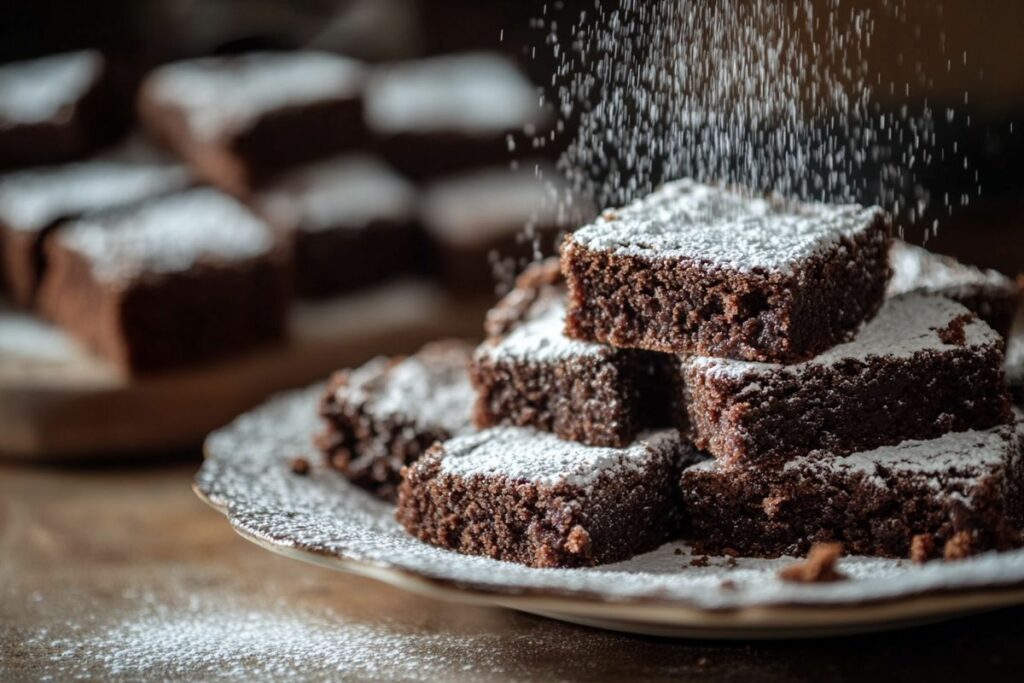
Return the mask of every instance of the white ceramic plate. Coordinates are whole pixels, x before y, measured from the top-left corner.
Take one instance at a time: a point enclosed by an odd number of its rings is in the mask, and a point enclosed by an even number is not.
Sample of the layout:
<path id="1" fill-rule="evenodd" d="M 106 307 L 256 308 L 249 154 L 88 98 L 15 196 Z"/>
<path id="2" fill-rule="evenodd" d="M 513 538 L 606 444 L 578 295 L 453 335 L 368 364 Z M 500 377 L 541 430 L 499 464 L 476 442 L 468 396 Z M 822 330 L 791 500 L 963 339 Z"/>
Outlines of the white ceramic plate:
<path id="1" fill-rule="evenodd" d="M 850 579 L 826 584 L 792 584 L 778 580 L 777 569 L 795 560 L 712 557 L 707 566 L 693 566 L 689 545 L 678 541 L 627 561 L 588 569 L 537 569 L 433 548 L 407 535 L 393 519 L 393 508 L 352 486 L 334 472 L 316 464 L 307 476 L 293 475 L 288 463 L 300 456 L 319 462 L 310 438 L 318 426 L 315 410 L 320 386 L 280 396 L 211 435 L 206 444 L 206 461 L 196 477 L 195 488 L 201 498 L 223 512 L 240 535 L 285 556 L 369 577 L 412 592 L 456 602 L 502 606 L 582 624 L 645 634 L 716 638 L 779 638 L 835 635 L 897 628 L 1024 602 L 1024 551 L 986 554 L 956 563 L 934 562 L 919 567 L 907 561 L 845 556 L 839 566 Z"/>

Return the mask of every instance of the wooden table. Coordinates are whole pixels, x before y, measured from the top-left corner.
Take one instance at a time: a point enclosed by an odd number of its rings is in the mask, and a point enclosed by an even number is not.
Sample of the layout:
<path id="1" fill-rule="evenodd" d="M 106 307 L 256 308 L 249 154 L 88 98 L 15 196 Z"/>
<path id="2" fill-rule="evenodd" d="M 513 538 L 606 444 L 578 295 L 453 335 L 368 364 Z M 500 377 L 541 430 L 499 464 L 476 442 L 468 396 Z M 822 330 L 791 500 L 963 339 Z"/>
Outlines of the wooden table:
<path id="1" fill-rule="evenodd" d="M 198 501 L 188 487 L 199 456 L 149 466 L 55 469 L 0 463 L 0 680 L 63 680 L 77 675 L 95 679 L 270 680 L 341 678 L 347 680 L 694 680 L 726 681 L 816 679 L 935 680 L 985 674 L 985 680 L 1018 680 L 1024 665 L 1024 609 L 1013 609 L 912 630 L 837 640 L 754 643 L 675 641 L 636 637 L 582 628 L 502 610 L 458 607 L 411 596 L 373 582 L 290 561 L 260 549 L 234 535 L 221 516 Z"/>

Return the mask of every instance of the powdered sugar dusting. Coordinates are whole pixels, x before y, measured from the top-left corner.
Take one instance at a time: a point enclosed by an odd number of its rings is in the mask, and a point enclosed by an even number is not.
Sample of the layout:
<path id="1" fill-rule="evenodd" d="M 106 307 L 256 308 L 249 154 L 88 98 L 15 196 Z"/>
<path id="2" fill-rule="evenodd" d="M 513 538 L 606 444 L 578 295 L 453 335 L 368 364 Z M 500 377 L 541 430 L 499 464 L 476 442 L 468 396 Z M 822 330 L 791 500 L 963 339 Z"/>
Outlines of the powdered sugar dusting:
<path id="1" fill-rule="evenodd" d="M 546 115 L 540 104 L 537 89 L 512 62 L 498 55 L 480 53 L 437 57 L 382 67 L 374 73 L 367 84 L 366 99 L 366 115 L 368 123 L 374 130 L 385 134 L 448 131 L 492 136 L 533 126 L 543 121 Z"/>
<path id="2" fill-rule="evenodd" d="M 780 372 L 799 374 L 809 367 L 830 365 L 849 360 L 866 361 L 873 358 L 908 358 L 922 352 L 938 352 L 965 348 L 980 349 L 1000 344 L 1001 336 L 977 317 L 964 325 L 965 341 L 963 345 L 946 344 L 937 332 L 947 327 L 957 317 L 972 314 L 960 304 L 940 296 L 912 293 L 886 300 L 876 317 L 867 323 L 852 341 L 838 345 L 805 362 L 789 365 L 743 361 L 708 357 L 692 357 L 682 361 L 687 365 L 715 374 L 735 376 L 762 376 Z"/>
<path id="3" fill-rule="evenodd" d="M 57 220 L 77 216 L 87 212 L 112 208 L 185 188 L 190 180 L 188 171 L 179 164 L 164 160 L 153 160 L 136 162 L 114 158 L 98 158 L 93 160 L 49 168 L 26 170 L 0 176 L 0 221 L 11 229 L 27 231 L 43 230 Z"/>
<path id="4" fill-rule="evenodd" d="M 388 567 L 470 590 L 509 595 L 528 593 L 623 601 L 647 599 L 711 609 L 777 604 L 845 604 L 896 598 L 935 590 L 983 588 L 1024 583 L 1024 551 L 984 554 L 956 563 L 935 562 L 920 566 L 882 558 L 844 557 L 839 567 L 851 580 L 826 584 L 790 584 L 777 579 L 777 570 L 792 560 L 737 559 L 732 569 L 723 561 L 704 568 L 690 566 L 691 551 L 686 543 L 676 542 L 623 562 L 585 569 L 535 569 L 482 557 L 461 555 L 432 547 L 408 536 L 393 518 L 393 508 L 354 487 L 319 463 L 306 478 L 292 475 L 288 464 L 295 455 L 304 454 L 317 464 L 310 438 L 317 428 L 316 407 L 320 386 L 281 396 L 211 436 L 207 444 L 207 458 L 196 478 L 197 487 L 213 502 L 225 507 L 232 524 L 242 532 L 279 546 L 353 562 L 374 564 L 378 577 L 390 578 L 380 570 Z M 735 583 L 735 590 L 723 591 L 720 584 L 725 578 Z"/>
<path id="5" fill-rule="evenodd" d="M 459 343 L 433 344 L 393 365 L 387 358 L 377 358 L 350 372 L 346 385 L 338 389 L 338 399 L 343 403 L 363 406 L 363 410 L 382 419 L 392 417 L 411 422 L 418 428 L 434 430 L 440 427 L 450 434 L 461 434 L 471 431 L 471 413 L 475 395 L 468 376 L 469 347 Z"/>
<path id="6" fill-rule="evenodd" d="M 412 220 L 416 211 L 417 193 L 415 187 L 376 158 L 363 155 L 349 155 L 314 164 L 289 173 L 260 196 L 258 203 L 264 215 L 275 224 L 311 231 L 339 228 L 362 229 L 376 221 L 407 222 Z"/>
<path id="7" fill-rule="evenodd" d="M 300 106 L 329 99 L 358 97 L 362 91 L 365 78 L 365 67 L 356 60 L 324 52 L 306 51 L 301 52 L 253 53 L 228 57 L 209 57 L 174 63 L 158 68 L 149 77 L 145 90 L 158 102 L 181 110 L 186 117 L 192 134 L 204 140 L 211 140 L 245 129 L 264 114 L 287 107 Z"/>
<path id="8" fill-rule="evenodd" d="M 889 257 L 893 274 L 888 287 L 889 296 L 914 291 L 922 291 L 952 295 L 965 296 L 986 290 L 995 290 L 1011 293 L 1016 291 L 1016 285 L 1011 279 L 994 270 L 978 268 L 963 264 L 950 257 L 932 253 L 921 247 L 909 244 L 901 240 L 894 240 Z"/>
<path id="9" fill-rule="evenodd" d="M 201 188 L 154 200 L 133 209 L 94 216 L 69 223 L 57 236 L 63 245 L 83 255 L 92 264 L 94 275 L 109 282 L 147 273 L 168 274 L 182 272 L 203 261 L 240 261 L 267 255 L 275 245 L 270 228 L 233 198 L 212 189 Z"/>
<path id="10" fill-rule="evenodd" d="M 613 355 L 615 350 L 604 345 L 570 339 L 564 335 L 565 301 L 559 297 L 545 297 L 531 308 L 526 320 L 516 326 L 504 337 L 486 342 L 478 348 L 477 357 L 498 360 L 505 358 L 530 362 L 550 362 L 585 357 L 598 358 Z"/>
<path id="11" fill-rule="evenodd" d="M 635 443 L 625 448 L 596 447 L 562 440 L 548 433 L 517 427 L 498 427 L 444 441 L 441 457 L 441 471 L 446 474 L 463 477 L 501 477 L 548 486 L 565 484 L 585 489 L 591 486 L 603 476 L 613 476 L 618 472 L 639 470 L 656 459 L 667 457 L 663 449 L 670 439 L 680 440 L 676 432 L 662 432 L 638 439 Z"/>
<path id="12" fill-rule="evenodd" d="M 652 194 L 621 209 L 606 212 L 598 221 L 577 231 L 572 238 L 574 242 L 592 250 L 610 250 L 617 254 L 657 258 L 685 258 L 709 263 L 719 267 L 742 271 L 757 269 L 791 271 L 803 260 L 838 244 L 841 238 L 852 238 L 872 227 L 881 217 L 881 209 L 851 205 L 829 205 L 818 203 L 789 203 L 747 198 L 737 192 L 684 179 L 667 185 Z"/>
<path id="13" fill-rule="evenodd" d="M 14 123 L 37 123 L 51 119 L 59 114 L 63 108 L 73 105 L 96 83 L 104 67 L 104 59 L 95 49 L 76 52 L 56 55 L 10 64 L 0 68 L 0 129 L 4 120 Z"/>

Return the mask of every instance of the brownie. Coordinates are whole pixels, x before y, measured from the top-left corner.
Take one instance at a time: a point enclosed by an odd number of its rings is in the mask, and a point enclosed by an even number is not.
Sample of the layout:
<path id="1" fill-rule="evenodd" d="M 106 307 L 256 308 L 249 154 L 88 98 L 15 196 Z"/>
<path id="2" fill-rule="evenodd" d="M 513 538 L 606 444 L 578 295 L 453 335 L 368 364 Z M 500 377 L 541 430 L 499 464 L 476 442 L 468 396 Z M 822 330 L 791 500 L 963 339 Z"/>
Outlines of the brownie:
<path id="1" fill-rule="evenodd" d="M 32 304 L 45 267 L 43 244 L 45 237 L 62 221 L 183 189 L 191 182 L 185 167 L 154 154 L 138 156 L 118 150 L 91 160 L 57 166 L 43 167 L 0 175 L 0 277 L 11 301 L 18 306 L 27 307 Z"/>
<path id="2" fill-rule="evenodd" d="M 912 291 L 921 291 L 945 296 L 961 303 L 976 314 L 1004 337 L 1008 336 L 1020 299 L 1020 288 L 1014 280 L 994 270 L 978 268 L 963 264 L 951 257 L 940 255 L 896 239 L 890 250 L 890 263 L 893 273 L 888 289 L 888 295 L 893 296 Z"/>
<path id="3" fill-rule="evenodd" d="M 474 397 L 467 370 L 472 347 L 456 339 L 429 343 L 413 356 L 394 358 L 379 357 L 356 369 L 339 371 L 331 379 L 319 407 L 326 426 L 316 437 L 317 445 L 324 453 L 328 463 L 357 485 L 386 500 L 395 502 L 403 466 L 413 463 L 433 443 L 473 431 L 470 416 Z"/>
<path id="4" fill-rule="evenodd" d="M 206 180 L 232 193 L 242 195 L 264 183 L 283 170 L 352 149 L 365 142 L 365 128 L 362 119 L 362 95 L 365 79 L 365 67 L 355 60 L 327 53 L 302 51 L 283 53 L 252 53 L 232 56 L 208 57 L 169 64 L 154 70 L 143 82 L 138 102 L 140 116 L 148 129 L 186 159 Z"/>
<path id="5" fill-rule="evenodd" d="M 1024 405 L 1024 332 L 1016 331 L 1007 338 L 1004 370 L 1011 395 L 1015 403 Z"/>
<path id="6" fill-rule="evenodd" d="M 315 298 L 329 296 L 379 282 L 393 276 L 417 269 L 424 260 L 421 240 L 416 229 L 417 192 L 411 184 L 375 158 L 363 155 L 346 155 L 308 165 L 290 172 L 255 197 L 254 207 L 283 233 L 293 252 L 294 287 L 300 296 Z"/>
<path id="7" fill-rule="evenodd" d="M 595 447 L 563 441 L 548 433 L 513 427 L 500 427 L 453 439 L 431 447 L 421 459 L 405 470 L 396 516 L 409 533 L 436 547 L 539 567 L 591 566 L 625 559 L 637 553 L 653 550 L 678 530 L 678 510 L 674 477 L 685 444 L 675 431 L 654 433 L 624 448 Z"/>
<path id="8" fill-rule="evenodd" d="M 681 482 L 682 496 L 694 543 L 704 552 L 719 553 L 727 549 L 749 556 L 803 555 L 815 542 L 839 541 L 848 554 L 907 558 L 913 551 L 916 562 L 942 553 L 948 542 L 968 543 L 971 552 L 1019 546 L 1024 499 L 1020 435 L 1007 425 L 987 430 L 950 433 L 931 440 L 916 440 L 841 457 L 818 451 L 778 466 L 728 467 L 712 458 L 685 469 Z"/>
<path id="9" fill-rule="evenodd" d="M 209 188 L 199 188 L 69 222 L 47 242 L 48 267 L 39 294 L 39 309 L 101 355 L 132 372 L 156 371 L 219 358 L 265 343 L 281 340 L 285 333 L 288 292 L 286 267 L 271 228 L 231 197 Z"/>
<path id="10" fill-rule="evenodd" d="M 80 158 L 115 139 L 123 130 L 127 122 L 110 65 L 100 52 L 93 50 L 83 50 L 12 63 L 0 66 L 0 169 L 37 164 L 55 164 Z"/>
<path id="11" fill-rule="evenodd" d="M 907 440 L 935 438 L 946 432 L 989 428 L 1011 420 L 1010 403 L 1003 376 L 1003 342 L 999 334 L 961 305 L 941 296 L 914 293 L 888 299 L 877 316 L 850 342 L 837 346 L 810 360 L 798 364 L 781 365 L 705 357 L 687 357 L 680 359 L 680 376 L 689 426 L 693 442 L 727 464 L 782 462 L 820 449 L 840 454 L 866 450 Z"/>
<path id="12" fill-rule="evenodd" d="M 596 446 L 628 446 L 642 427 L 667 426 L 664 396 L 658 381 L 662 355 L 568 339 L 564 336 L 565 292 L 557 258 L 532 265 L 520 277 L 515 288 L 488 314 L 487 329 L 489 337 L 474 353 L 471 374 L 477 394 L 473 420 L 479 428 L 503 425 L 530 427 L 555 434 L 561 438 Z"/>
<path id="13" fill-rule="evenodd" d="M 882 304 L 888 275 L 889 225 L 880 208 L 784 202 L 777 198 L 749 198 L 736 191 L 683 180 L 670 184 L 623 209 L 607 211 L 597 221 L 566 237 L 562 247 L 562 266 L 567 278 L 570 296 L 566 330 L 571 337 L 623 347 L 760 361 L 793 362 L 804 360 L 849 338 Z"/>
<path id="14" fill-rule="evenodd" d="M 506 164 L 514 158 L 533 151 L 532 136 L 551 127 L 552 115 L 541 106 L 539 90 L 513 62 L 500 55 L 481 53 L 470 53 L 394 63 L 377 68 L 368 79 L 366 91 L 366 122 L 382 154 L 404 174 L 420 180 L 492 164 Z"/>
<path id="15" fill-rule="evenodd" d="M 527 162 L 514 169 L 495 167 L 480 169 L 434 182 L 426 187 L 422 201 L 421 222 L 436 251 L 440 277 L 448 287 L 458 293 L 493 295 L 496 284 L 509 283 L 524 264 L 555 253 L 557 236 L 563 231 L 575 228 L 594 214 L 585 200 L 573 194 L 563 177 L 553 166 L 544 162 Z"/>

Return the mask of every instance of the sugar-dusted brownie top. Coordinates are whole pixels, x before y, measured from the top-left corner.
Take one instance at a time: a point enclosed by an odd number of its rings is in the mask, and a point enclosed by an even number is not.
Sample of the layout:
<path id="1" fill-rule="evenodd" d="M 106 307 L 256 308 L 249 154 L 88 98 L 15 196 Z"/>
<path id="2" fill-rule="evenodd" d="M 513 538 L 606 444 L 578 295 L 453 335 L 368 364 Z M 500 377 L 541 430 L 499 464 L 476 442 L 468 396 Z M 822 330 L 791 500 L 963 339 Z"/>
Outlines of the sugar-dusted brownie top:
<path id="1" fill-rule="evenodd" d="M 221 57 L 207 57 L 164 65 L 150 74 L 145 85 L 145 95 L 157 103 L 182 111 L 192 135 L 202 140 L 215 140 L 246 130 L 263 116 L 274 111 L 317 103 L 326 100 L 359 98 L 364 85 L 366 68 L 358 61 L 334 54 L 311 51 L 254 53 Z"/>
<path id="2" fill-rule="evenodd" d="M 619 350 L 605 345 L 571 339 L 564 335 L 565 302 L 563 297 L 548 296 L 540 298 L 531 305 L 521 321 L 504 336 L 478 347 L 477 355 L 495 360 L 505 358 L 513 360 L 538 363 L 581 358 L 608 358 L 615 355 Z"/>
<path id="3" fill-rule="evenodd" d="M 380 160 L 368 155 L 346 155 L 306 166 L 286 174 L 259 196 L 257 202 L 262 212 L 274 223 L 312 232 L 340 228 L 361 228 L 378 221 L 406 223 L 414 219 L 418 197 L 415 187 Z"/>
<path id="4" fill-rule="evenodd" d="M 911 293 L 887 300 L 874 319 L 865 324 L 853 340 L 836 346 L 807 361 L 788 365 L 696 356 L 684 359 L 683 364 L 714 374 L 730 375 L 738 377 L 776 373 L 798 374 L 808 367 L 833 365 L 850 361 L 866 362 L 871 359 L 907 358 L 921 352 L 938 352 L 959 348 L 989 349 L 1002 344 L 1000 335 L 960 304 L 940 296 L 917 293 Z"/>
<path id="5" fill-rule="evenodd" d="M 13 63 L 0 67 L 0 129 L 6 125 L 42 123 L 56 118 L 86 95 L 88 91 L 96 85 L 103 73 L 105 62 L 101 54 L 94 50 L 84 50 Z"/>
<path id="6" fill-rule="evenodd" d="M 543 121 L 546 115 L 540 104 L 537 89 L 514 63 L 502 56 L 482 53 L 438 57 L 395 64 L 379 68 L 369 79 L 366 94 L 366 111 L 368 124 L 376 131 L 384 134 L 454 132 L 461 134 L 491 134 L 520 129 Z"/>
<path id="7" fill-rule="evenodd" d="M 200 188 L 148 201 L 141 205 L 91 216 L 69 223 L 55 238 L 60 245 L 84 257 L 91 265 L 93 276 L 100 280 L 114 282 L 128 280 L 149 274 L 170 274 L 184 272 L 202 264 L 221 264 L 244 261 L 268 255 L 275 247 L 275 239 L 270 228 L 235 199 L 210 188 Z"/>
<path id="8" fill-rule="evenodd" d="M 753 198 L 732 190 L 684 179 L 667 184 L 659 190 L 621 209 L 608 210 L 594 223 L 580 229 L 571 236 L 573 242 L 591 250 L 656 259 L 686 259 L 729 270 L 744 272 L 756 270 L 794 272 L 807 259 L 837 244 L 842 237 L 851 238 L 873 227 L 884 215 L 880 208 L 829 204 L 784 202 L 776 198 Z"/>
<path id="9" fill-rule="evenodd" d="M 378 419 L 409 423 L 418 428 L 432 430 L 440 428 L 453 435 L 466 433 L 472 430 L 471 417 L 475 394 L 469 379 L 467 367 L 471 347 L 462 343 L 447 341 L 428 344 L 415 354 L 395 362 L 391 359 L 380 357 L 346 373 L 345 378 L 335 389 L 339 404 L 359 407 L 361 411 Z"/>
<path id="10" fill-rule="evenodd" d="M 986 291 L 1002 292 L 1012 296 L 1019 290 L 1016 283 L 1010 278 L 992 269 L 982 269 L 961 263 L 953 258 L 934 253 L 896 238 L 890 248 L 890 263 L 893 273 L 887 290 L 890 296 L 912 291 L 924 291 L 955 296 L 969 296 Z"/>
<path id="11" fill-rule="evenodd" d="M 111 155 L 77 163 L 15 172 L 0 176 L 0 223 L 10 229 L 31 232 L 38 232 L 50 226 L 56 221 L 95 211 L 123 205 L 158 195 L 184 189 L 190 182 L 189 174 L 183 166 L 168 159 L 135 160 Z"/>
<path id="12" fill-rule="evenodd" d="M 554 435 L 525 428 L 509 427 L 496 427 L 484 431 L 451 439 L 442 445 L 441 473 L 467 478 L 476 477 L 494 477 L 552 487 L 566 485 L 588 490 L 604 475 L 613 477 L 618 473 L 643 470 L 654 458 L 673 458 L 682 439 L 674 429 L 642 436 L 627 448 L 594 447 L 560 439 Z"/>

